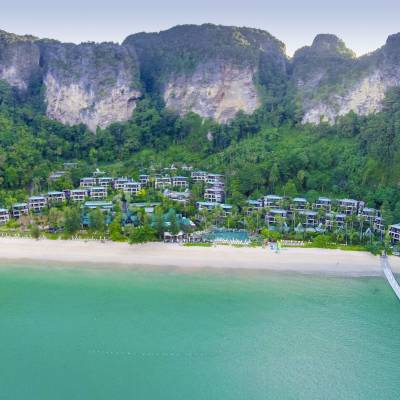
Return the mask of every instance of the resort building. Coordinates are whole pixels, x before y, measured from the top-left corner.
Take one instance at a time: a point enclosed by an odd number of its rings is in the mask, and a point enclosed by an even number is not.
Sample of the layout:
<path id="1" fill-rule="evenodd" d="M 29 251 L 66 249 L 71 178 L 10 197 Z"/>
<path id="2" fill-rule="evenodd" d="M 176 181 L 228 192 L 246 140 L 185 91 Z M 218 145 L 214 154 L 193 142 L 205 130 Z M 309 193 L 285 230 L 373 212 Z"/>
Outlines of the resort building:
<path id="1" fill-rule="evenodd" d="M 53 182 L 59 179 L 64 176 L 66 172 L 64 171 L 56 171 L 52 173 L 51 173 L 49 177 L 49 180 Z"/>
<path id="2" fill-rule="evenodd" d="M 306 228 L 313 228 L 318 225 L 319 221 L 318 220 L 318 213 L 315 211 L 307 210 L 303 210 L 299 212 L 299 215 L 303 217 L 302 225 Z"/>
<path id="3" fill-rule="evenodd" d="M 325 224 L 326 228 L 331 229 L 335 227 L 339 227 L 340 228 L 344 226 L 345 224 L 347 215 L 342 213 L 327 213 L 325 217 Z"/>
<path id="4" fill-rule="evenodd" d="M 396 225 L 391 225 L 389 228 L 389 235 L 393 244 L 397 244 L 400 243 L 400 224 L 394 224 Z"/>
<path id="5" fill-rule="evenodd" d="M 126 184 L 125 182 L 123 189 L 124 193 L 126 193 L 132 195 L 136 195 L 140 192 L 141 188 L 141 183 L 137 182 L 127 182 Z"/>
<path id="6" fill-rule="evenodd" d="M 279 224 L 280 220 L 285 221 L 287 218 L 287 211 L 282 209 L 272 209 L 268 211 L 267 212 L 265 216 L 265 221 L 268 226 L 270 225 L 274 225 Z"/>
<path id="7" fill-rule="evenodd" d="M 0 225 L 6 224 L 10 219 L 10 215 L 8 210 L 3 208 L 0 208 Z"/>
<path id="8" fill-rule="evenodd" d="M 115 178 L 109 177 L 101 177 L 97 178 L 97 186 L 102 187 L 103 187 L 107 188 L 112 187 L 114 179 Z"/>
<path id="9" fill-rule="evenodd" d="M 88 196 L 88 194 L 87 190 L 79 189 L 75 189 L 70 191 L 70 199 L 74 202 L 80 202 L 84 201 L 86 196 Z"/>
<path id="10" fill-rule="evenodd" d="M 211 210 L 215 209 L 216 207 L 220 207 L 225 215 L 231 214 L 232 210 L 232 205 L 215 203 L 216 202 L 198 202 L 197 201 L 196 206 L 199 211 L 205 209 L 210 211 Z"/>
<path id="11" fill-rule="evenodd" d="M 347 215 L 352 215 L 357 213 L 358 211 L 359 203 L 357 200 L 349 199 L 339 199 L 338 202 L 338 207 L 342 213 L 343 213 Z"/>
<path id="12" fill-rule="evenodd" d="M 363 208 L 363 209 L 359 211 L 359 216 L 362 217 L 370 223 L 371 226 L 375 221 L 376 217 L 380 216 L 379 215 L 379 211 L 373 208 Z"/>
<path id="13" fill-rule="evenodd" d="M 67 162 L 63 164 L 64 169 L 72 169 L 77 168 L 77 165 L 79 164 L 72 162 Z"/>
<path id="14" fill-rule="evenodd" d="M 206 188 L 204 195 L 204 198 L 206 202 L 220 203 L 223 203 L 225 198 L 225 193 L 223 189 L 215 188 L 216 187 Z"/>
<path id="15" fill-rule="evenodd" d="M 143 174 L 139 176 L 139 181 L 142 186 L 143 184 L 143 186 L 148 184 L 150 180 L 150 176 L 148 175 Z"/>
<path id="16" fill-rule="evenodd" d="M 80 187 L 83 188 L 89 188 L 95 186 L 96 186 L 96 178 L 92 177 L 85 177 L 80 179 Z"/>
<path id="17" fill-rule="evenodd" d="M 15 218 L 19 218 L 24 215 L 27 215 L 29 212 L 28 204 L 26 203 L 17 203 L 12 205 L 12 216 Z"/>
<path id="18" fill-rule="evenodd" d="M 306 209 L 308 205 L 308 201 L 304 198 L 298 197 L 294 198 L 293 198 L 291 206 L 292 211 L 293 210 L 298 210 L 296 211 L 304 210 Z"/>
<path id="19" fill-rule="evenodd" d="M 164 189 L 172 186 L 172 181 L 171 177 L 167 176 L 163 176 L 165 177 L 156 177 L 155 184 L 155 188 L 158 189 Z"/>
<path id="20" fill-rule="evenodd" d="M 103 187 L 98 187 L 91 187 L 89 190 L 89 194 L 90 198 L 94 200 L 96 199 L 100 200 L 101 199 L 105 199 L 107 196 L 107 188 Z"/>
<path id="21" fill-rule="evenodd" d="M 56 191 L 51 191 L 53 192 L 48 192 L 47 197 L 48 202 L 51 203 L 61 203 L 65 201 L 66 199 L 64 192 Z"/>
<path id="22" fill-rule="evenodd" d="M 163 193 L 164 197 L 166 197 L 171 200 L 174 201 L 186 204 L 190 199 L 191 192 L 187 189 L 184 192 L 172 191 L 168 189 L 166 189 Z"/>
<path id="23" fill-rule="evenodd" d="M 189 186 L 188 182 L 188 178 L 183 176 L 175 176 L 173 177 L 172 178 L 172 185 L 173 187 L 186 188 Z"/>
<path id="24" fill-rule="evenodd" d="M 224 175 L 211 173 L 208 173 L 207 176 L 207 184 L 212 185 L 214 185 L 220 183 L 224 183 Z"/>
<path id="25" fill-rule="evenodd" d="M 283 201 L 283 197 L 276 195 L 266 195 L 268 196 L 264 196 L 264 207 L 269 208 L 277 208 L 281 207 Z"/>
<path id="26" fill-rule="evenodd" d="M 41 211 L 45 206 L 46 208 L 47 201 L 45 197 L 43 196 L 33 196 L 28 198 L 28 206 L 29 210 L 31 210 L 36 213 L 41 212 Z"/>
<path id="27" fill-rule="evenodd" d="M 105 171 L 101 171 L 101 170 L 97 168 L 92 174 L 93 176 L 97 178 L 101 176 L 105 175 Z"/>
<path id="28" fill-rule="evenodd" d="M 315 203 L 314 205 L 314 209 L 321 209 L 327 212 L 330 212 L 332 208 L 332 201 L 330 198 L 324 197 L 319 197 Z"/>
<path id="29" fill-rule="evenodd" d="M 97 209 L 97 208 L 103 211 L 109 211 L 113 210 L 113 206 L 112 202 L 104 201 L 86 201 L 82 206 L 82 208 L 87 209 Z"/>
<path id="30" fill-rule="evenodd" d="M 126 183 L 130 182 L 131 180 L 126 177 L 120 177 L 114 180 L 114 189 L 117 190 L 123 190 Z"/>
<path id="31" fill-rule="evenodd" d="M 181 169 L 184 171 L 191 171 L 193 170 L 193 166 L 184 164 L 181 166 Z"/>
<path id="32" fill-rule="evenodd" d="M 247 200 L 247 206 L 245 212 L 247 216 L 249 216 L 255 212 L 257 212 L 263 209 L 263 200 L 261 199 L 257 199 L 259 200 Z"/>
<path id="33" fill-rule="evenodd" d="M 384 235 L 385 233 L 385 227 L 383 218 L 380 216 L 379 216 L 375 218 L 373 226 L 374 231 L 379 233 L 380 234 Z"/>
<path id="34" fill-rule="evenodd" d="M 191 179 L 195 182 L 207 182 L 208 173 L 204 171 L 193 171 L 191 174 Z"/>

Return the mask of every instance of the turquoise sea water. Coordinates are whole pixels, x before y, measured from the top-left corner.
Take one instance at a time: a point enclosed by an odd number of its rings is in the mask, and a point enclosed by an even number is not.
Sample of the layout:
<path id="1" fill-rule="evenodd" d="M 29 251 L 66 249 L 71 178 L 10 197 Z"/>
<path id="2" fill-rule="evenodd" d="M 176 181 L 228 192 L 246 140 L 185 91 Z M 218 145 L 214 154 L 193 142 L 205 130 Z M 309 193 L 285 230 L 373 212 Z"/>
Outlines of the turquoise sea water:
<path id="1" fill-rule="evenodd" d="M 336 278 L 258 273 L 200 271 L 196 272 L 118 271 L 110 272 L 17 268 L 0 267 L 0 399 L 15 400 L 24 399 L 192 399 L 297 399 L 364 399 L 400 399 L 400 304 L 382 278 Z"/>

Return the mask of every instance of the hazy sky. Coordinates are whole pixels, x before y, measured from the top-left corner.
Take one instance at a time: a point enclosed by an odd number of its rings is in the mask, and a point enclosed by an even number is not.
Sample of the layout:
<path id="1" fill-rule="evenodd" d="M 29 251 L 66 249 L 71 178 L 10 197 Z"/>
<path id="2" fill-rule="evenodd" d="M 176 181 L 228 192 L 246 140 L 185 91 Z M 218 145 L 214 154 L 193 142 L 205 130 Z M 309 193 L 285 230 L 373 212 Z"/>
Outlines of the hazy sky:
<path id="1" fill-rule="evenodd" d="M 0 0 L 0 29 L 19 34 L 29 33 L 41 37 L 48 37 L 70 42 L 93 41 L 111 41 L 120 42 L 129 34 L 141 31 L 159 31 L 178 24 L 211 22 L 217 24 L 247 26 L 265 29 L 284 42 L 290 55 L 298 48 L 311 43 L 316 33 L 334 33 L 340 37 L 359 55 L 373 50 L 383 45 L 388 35 L 400 31 L 400 0 L 336 0 L 332 1 L 314 0 L 140 0 Z"/>

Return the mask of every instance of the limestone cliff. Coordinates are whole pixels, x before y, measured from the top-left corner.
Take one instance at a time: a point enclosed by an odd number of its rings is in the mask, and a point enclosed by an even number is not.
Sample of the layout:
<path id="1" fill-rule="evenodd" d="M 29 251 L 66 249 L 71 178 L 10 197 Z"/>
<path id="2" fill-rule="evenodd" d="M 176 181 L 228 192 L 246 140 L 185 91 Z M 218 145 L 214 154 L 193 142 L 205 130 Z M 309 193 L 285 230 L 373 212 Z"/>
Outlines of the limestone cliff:
<path id="1" fill-rule="evenodd" d="M 263 80 L 265 70 L 273 70 L 279 76 L 286 75 L 286 58 L 283 44 L 266 32 L 254 29 L 229 27 L 206 24 L 201 26 L 188 25 L 180 26 L 158 33 L 132 35 L 125 40 L 124 46 L 134 46 L 139 56 L 142 77 L 148 90 L 159 94 L 163 99 L 167 107 L 176 111 L 183 115 L 191 111 L 195 112 L 204 117 L 212 118 L 222 122 L 228 122 L 240 110 L 250 114 L 254 112 L 261 103 L 261 97 L 258 86 L 262 84 L 268 86 L 270 82 Z"/>
<path id="2" fill-rule="evenodd" d="M 400 53 L 400 35 L 394 35 L 388 38 L 387 44 L 375 52 L 357 59 L 352 52 L 346 48 L 343 42 L 332 35 L 318 35 L 311 46 L 298 50 L 293 59 L 293 67 L 292 80 L 301 102 L 304 114 L 303 123 L 317 123 L 321 121 L 334 122 L 336 118 L 352 111 L 360 115 L 367 115 L 381 110 L 383 100 L 387 92 L 391 87 L 400 86 L 400 67 L 399 63 Z"/>
<path id="3" fill-rule="evenodd" d="M 12 86 L 22 90 L 26 90 L 30 84 L 31 80 L 39 73 L 39 60 L 40 56 L 38 47 L 35 43 L 37 39 L 32 36 L 20 36 L 8 33 L 0 30 L 0 80 L 4 80 Z"/>
<path id="4" fill-rule="evenodd" d="M 113 122 L 124 121 L 129 119 L 141 94 L 141 88 L 137 58 L 133 49 L 110 43 L 95 44 L 89 43 L 78 45 L 70 44 L 49 40 L 39 40 L 31 36 L 19 36 L 0 31 L 0 78 L 22 92 L 26 92 L 33 82 L 42 82 L 44 86 L 45 99 L 48 116 L 67 124 L 85 124 L 94 132 L 98 126 L 104 128 Z"/>
<path id="5" fill-rule="evenodd" d="M 84 123 L 94 132 L 98 126 L 104 128 L 113 122 L 124 121 L 130 118 L 138 100 L 141 95 L 136 56 L 132 50 L 115 44 L 109 43 L 96 44 L 90 43 L 78 45 L 45 41 L 40 44 L 43 62 L 44 78 L 48 116 L 67 124 L 73 124 Z"/>

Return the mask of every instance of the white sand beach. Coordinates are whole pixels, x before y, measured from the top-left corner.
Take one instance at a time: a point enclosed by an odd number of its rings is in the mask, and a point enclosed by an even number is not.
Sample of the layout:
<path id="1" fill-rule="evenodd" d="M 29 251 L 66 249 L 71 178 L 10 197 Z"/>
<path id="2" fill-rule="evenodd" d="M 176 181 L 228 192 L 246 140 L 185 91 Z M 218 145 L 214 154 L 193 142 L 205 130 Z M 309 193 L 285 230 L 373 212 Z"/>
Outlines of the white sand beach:
<path id="1" fill-rule="evenodd" d="M 364 275 L 369 276 L 380 275 L 382 271 L 378 257 L 365 252 L 318 249 L 306 249 L 298 248 L 282 249 L 278 254 L 269 249 L 255 248 L 240 248 L 224 246 L 208 247 L 187 247 L 177 244 L 150 243 L 139 245 L 130 245 L 126 243 L 100 242 L 86 241 L 40 240 L 13 238 L 0 238 L 0 260 L 3 264 L 9 262 L 18 263 L 24 263 L 68 264 L 72 266 L 82 265 L 95 268 L 110 268 L 121 267 L 128 268 L 148 266 L 159 267 L 246 269 L 308 273 L 322 273 L 342 275 Z M 400 257 L 390 257 L 390 263 L 395 273 L 400 271 Z"/>

